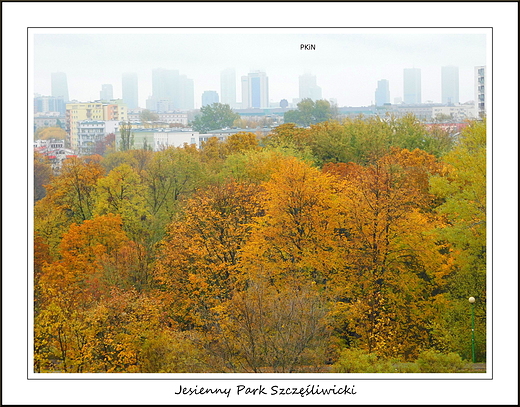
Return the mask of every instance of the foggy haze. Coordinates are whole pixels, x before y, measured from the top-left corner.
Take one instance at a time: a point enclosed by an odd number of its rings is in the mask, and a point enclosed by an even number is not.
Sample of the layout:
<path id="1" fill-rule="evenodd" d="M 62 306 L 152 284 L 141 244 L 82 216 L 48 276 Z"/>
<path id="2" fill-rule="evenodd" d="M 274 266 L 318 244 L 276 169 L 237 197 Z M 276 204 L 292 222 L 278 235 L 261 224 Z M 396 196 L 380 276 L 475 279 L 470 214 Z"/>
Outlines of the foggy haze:
<path id="1" fill-rule="evenodd" d="M 459 66 L 460 103 L 474 100 L 474 66 L 486 65 L 486 35 L 483 30 L 447 29 L 369 29 L 361 30 L 279 29 L 275 30 L 241 29 L 171 29 L 165 30 L 135 29 L 122 31 L 118 29 L 91 30 L 85 29 L 79 30 L 41 29 L 34 31 L 34 92 L 43 95 L 51 95 L 51 73 L 60 71 L 67 74 L 70 100 L 89 101 L 98 100 L 102 84 L 112 84 L 115 98 L 122 98 L 121 79 L 123 72 L 134 72 L 138 74 L 139 92 L 139 107 L 145 107 L 145 101 L 152 93 L 152 70 L 158 68 L 173 69 L 194 80 L 195 108 L 201 107 L 201 94 L 207 90 L 215 90 L 220 94 L 220 72 L 227 68 L 235 68 L 237 84 L 237 103 L 241 100 L 240 77 L 254 70 L 265 71 L 269 79 L 269 98 L 272 103 L 299 97 L 298 77 L 307 72 L 315 74 L 324 99 L 336 98 L 339 106 L 367 106 L 373 103 L 378 79 L 388 79 L 390 87 L 390 101 L 403 96 L 403 68 L 421 68 L 422 80 L 422 102 L 441 103 L 441 66 L 452 65 Z M 300 50 L 300 44 L 315 44 L 315 50 Z"/>

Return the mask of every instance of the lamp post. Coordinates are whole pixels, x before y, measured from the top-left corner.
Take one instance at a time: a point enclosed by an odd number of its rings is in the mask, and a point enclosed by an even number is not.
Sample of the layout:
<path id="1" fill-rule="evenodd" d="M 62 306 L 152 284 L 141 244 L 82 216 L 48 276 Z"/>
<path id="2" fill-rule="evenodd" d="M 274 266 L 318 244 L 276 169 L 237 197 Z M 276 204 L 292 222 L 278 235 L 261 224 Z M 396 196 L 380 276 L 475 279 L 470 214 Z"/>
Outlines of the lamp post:
<path id="1" fill-rule="evenodd" d="M 476 364 L 475 349 L 475 329 L 474 312 L 474 308 L 475 298 L 470 296 L 469 301 L 471 305 L 471 327 L 472 337 L 471 341 L 472 353 L 472 362 Z"/>

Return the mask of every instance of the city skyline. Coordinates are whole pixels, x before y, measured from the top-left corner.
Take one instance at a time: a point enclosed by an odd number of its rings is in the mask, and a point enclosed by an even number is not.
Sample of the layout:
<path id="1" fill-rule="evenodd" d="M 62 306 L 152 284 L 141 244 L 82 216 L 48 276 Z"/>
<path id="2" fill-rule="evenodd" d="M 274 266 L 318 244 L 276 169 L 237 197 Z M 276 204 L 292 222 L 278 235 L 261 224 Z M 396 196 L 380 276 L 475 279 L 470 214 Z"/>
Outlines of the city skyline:
<path id="1" fill-rule="evenodd" d="M 422 74 L 422 102 L 432 101 L 441 104 L 441 68 L 450 64 L 459 68 L 460 103 L 474 100 L 474 66 L 486 65 L 486 35 L 477 33 L 415 33 L 388 29 L 386 33 L 337 33 L 267 34 L 247 33 L 238 35 L 216 30 L 214 34 L 148 34 L 144 28 L 141 34 L 96 34 L 34 34 L 34 92 L 44 95 L 50 94 L 50 77 L 53 72 L 64 72 L 68 77 L 69 98 L 81 101 L 98 99 L 101 84 L 112 84 L 115 98 L 122 98 L 122 73 L 133 72 L 138 76 L 139 107 L 146 107 L 146 101 L 152 94 L 152 72 L 157 69 L 175 70 L 193 79 L 195 108 L 200 108 L 203 91 L 221 89 L 221 72 L 232 67 L 236 74 L 236 101 L 241 102 L 241 77 L 258 70 L 264 71 L 269 79 L 269 103 L 277 103 L 284 98 L 290 101 L 299 97 L 299 77 L 309 72 L 316 77 L 324 99 L 336 99 L 339 106 L 367 106 L 375 103 L 374 94 L 378 81 L 386 78 L 389 82 L 389 90 L 393 97 L 403 97 L 403 69 L 418 68 Z M 300 44 L 315 44 L 315 50 L 300 50 Z M 109 44 L 118 43 L 118 48 L 109 50 Z"/>

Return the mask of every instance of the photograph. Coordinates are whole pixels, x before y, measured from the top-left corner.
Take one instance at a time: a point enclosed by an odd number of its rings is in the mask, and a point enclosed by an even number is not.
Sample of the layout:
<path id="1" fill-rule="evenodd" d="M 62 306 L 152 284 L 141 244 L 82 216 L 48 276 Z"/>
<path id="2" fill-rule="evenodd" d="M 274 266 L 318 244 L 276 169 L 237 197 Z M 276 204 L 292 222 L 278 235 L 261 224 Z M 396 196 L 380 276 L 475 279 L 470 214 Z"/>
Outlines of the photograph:
<path id="1" fill-rule="evenodd" d="M 486 34 L 454 30 L 340 30 L 336 33 L 319 30 L 256 33 L 245 30 L 164 30 L 161 34 L 138 29 L 131 33 L 59 33 L 34 33 L 34 372 L 39 373 L 440 373 L 486 372 L 487 291 L 486 286 L 486 100 L 489 90 L 486 80 Z"/>

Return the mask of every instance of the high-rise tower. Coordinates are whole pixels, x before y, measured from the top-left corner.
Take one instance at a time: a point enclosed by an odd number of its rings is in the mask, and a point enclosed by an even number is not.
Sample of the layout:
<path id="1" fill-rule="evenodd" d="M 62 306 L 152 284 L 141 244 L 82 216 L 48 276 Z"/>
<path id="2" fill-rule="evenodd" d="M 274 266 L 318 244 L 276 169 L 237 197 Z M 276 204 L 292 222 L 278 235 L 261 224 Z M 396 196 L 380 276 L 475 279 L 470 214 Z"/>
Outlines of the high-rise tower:
<path id="1" fill-rule="evenodd" d="M 410 68 L 408 69 L 404 69 L 404 93 L 403 91 L 404 99 L 404 103 L 409 104 L 417 104 L 421 103 L 421 70 L 417 68 Z"/>
<path id="2" fill-rule="evenodd" d="M 137 109 L 139 104 L 138 99 L 138 78 L 137 74 L 133 73 L 124 73 L 122 76 L 122 96 L 123 100 L 127 105 L 129 109 Z"/>
<path id="3" fill-rule="evenodd" d="M 215 103 L 219 103 L 219 96 L 217 92 L 212 90 L 208 90 L 210 91 L 204 91 L 202 95 L 202 107 L 214 104 Z"/>
<path id="4" fill-rule="evenodd" d="M 56 72 L 51 74 L 51 95 L 55 97 L 62 97 L 65 104 L 69 101 L 68 85 L 66 73 L 61 72 Z"/>
<path id="5" fill-rule="evenodd" d="M 113 86 L 110 84 L 103 84 L 100 93 L 100 100 L 105 101 L 109 101 L 114 99 L 113 96 Z"/>
<path id="6" fill-rule="evenodd" d="M 221 102 L 224 104 L 228 104 L 232 108 L 236 108 L 236 74 L 234 68 L 229 68 L 221 71 Z"/>
<path id="7" fill-rule="evenodd" d="M 446 66 L 441 68 L 442 103 L 451 105 L 459 103 L 459 71 L 458 67 L 454 66 Z"/>
<path id="8" fill-rule="evenodd" d="M 179 75 L 178 70 L 155 69 L 152 73 L 152 96 L 147 103 L 147 107 L 154 111 L 163 110 L 166 105 L 166 110 L 181 109 L 189 110 L 194 108 L 194 81 L 185 75 Z"/>
<path id="9" fill-rule="evenodd" d="M 316 76 L 309 73 L 305 73 L 304 75 L 299 76 L 299 99 L 302 100 L 308 98 L 314 101 L 322 99 L 322 91 L 321 87 L 317 86 Z"/>
<path id="10" fill-rule="evenodd" d="M 390 103 L 389 81 L 385 79 L 382 79 L 378 81 L 378 83 L 377 88 L 375 92 L 375 102 L 376 106 L 382 106 L 386 103 Z"/>
<path id="11" fill-rule="evenodd" d="M 175 91 L 174 102 L 174 106 L 179 109 L 188 110 L 194 109 L 194 81 L 185 75 L 180 75 L 179 78 L 178 88 Z"/>
<path id="12" fill-rule="evenodd" d="M 269 108 L 269 102 L 268 79 L 265 72 L 256 71 L 250 73 L 246 76 L 242 76 L 242 108 Z"/>

